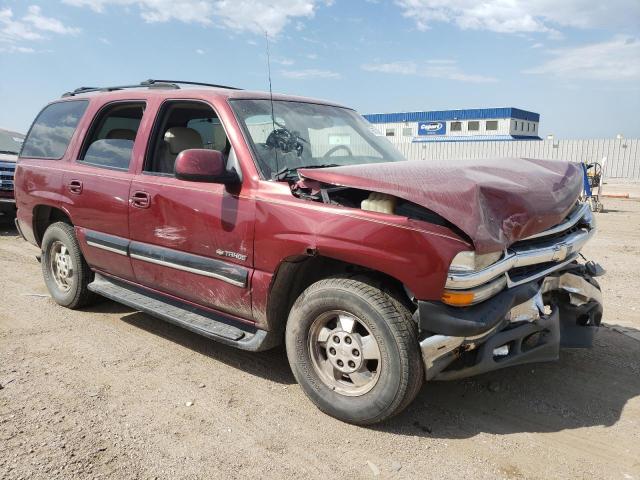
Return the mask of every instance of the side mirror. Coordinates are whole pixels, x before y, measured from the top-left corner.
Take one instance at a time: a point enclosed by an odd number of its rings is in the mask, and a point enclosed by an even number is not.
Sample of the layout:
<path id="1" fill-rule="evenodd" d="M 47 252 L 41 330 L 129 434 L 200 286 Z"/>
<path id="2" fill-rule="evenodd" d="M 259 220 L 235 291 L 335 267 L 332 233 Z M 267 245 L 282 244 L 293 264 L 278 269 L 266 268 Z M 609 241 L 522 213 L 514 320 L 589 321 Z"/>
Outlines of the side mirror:
<path id="1" fill-rule="evenodd" d="M 174 169 L 176 178 L 187 181 L 216 183 L 227 184 L 237 184 L 240 180 L 236 172 L 230 172 L 226 170 L 225 162 L 220 151 L 205 149 L 188 149 L 179 153 L 176 159 Z"/>

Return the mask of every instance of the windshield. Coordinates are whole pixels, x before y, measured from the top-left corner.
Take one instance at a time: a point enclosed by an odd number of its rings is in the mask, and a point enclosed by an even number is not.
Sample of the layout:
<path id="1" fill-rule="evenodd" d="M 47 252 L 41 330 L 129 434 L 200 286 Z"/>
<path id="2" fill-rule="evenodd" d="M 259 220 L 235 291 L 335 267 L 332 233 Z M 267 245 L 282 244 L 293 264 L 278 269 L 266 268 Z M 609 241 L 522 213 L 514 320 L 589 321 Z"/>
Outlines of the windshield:
<path id="1" fill-rule="evenodd" d="M 373 126 L 352 110 L 339 107 L 291 101 L 273 101 L 273 118 L 270 100 L 232 100 L 231 104 L 250 142 L 255 155 L 258 167 L 264 177 L 268 179 L 275 178 L 278 173 L 295 173 L 296 168 L 351 165 L 406 160 L 385 138 L 376 133 Z"/>
<path id="2" fill-rule="evenodd" d="M 0 131 L 0 153 L 7 154 L 13 154 L 17 155 L 21 148 L 20 138 L 5 131 Z"/>

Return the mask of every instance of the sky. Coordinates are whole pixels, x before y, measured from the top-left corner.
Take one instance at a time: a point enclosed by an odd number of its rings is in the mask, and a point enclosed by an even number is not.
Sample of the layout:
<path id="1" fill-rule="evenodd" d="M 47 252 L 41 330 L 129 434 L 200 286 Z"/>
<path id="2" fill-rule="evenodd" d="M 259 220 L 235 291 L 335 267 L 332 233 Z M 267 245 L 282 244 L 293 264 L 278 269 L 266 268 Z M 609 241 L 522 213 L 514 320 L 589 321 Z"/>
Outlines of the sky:
<path id="1" fill-rule="evenodd" d="M 104 86 L 136 83 L 149 78 L 211 82 L 258 90 L 268 90 L 265 31 L 270 39 L 273 91 L 336 101 L 365 113 L 495 107 L 516 107 L 541 113 L 540 135 L 554 134 L 558 138 L 612 138 L 621 133 L 627 138 L 640 138 L 640 0 L 335 0 L 0 0 L 0 127 L 25 132 L 42 106 L 69 90 L 82 86 Z"/>

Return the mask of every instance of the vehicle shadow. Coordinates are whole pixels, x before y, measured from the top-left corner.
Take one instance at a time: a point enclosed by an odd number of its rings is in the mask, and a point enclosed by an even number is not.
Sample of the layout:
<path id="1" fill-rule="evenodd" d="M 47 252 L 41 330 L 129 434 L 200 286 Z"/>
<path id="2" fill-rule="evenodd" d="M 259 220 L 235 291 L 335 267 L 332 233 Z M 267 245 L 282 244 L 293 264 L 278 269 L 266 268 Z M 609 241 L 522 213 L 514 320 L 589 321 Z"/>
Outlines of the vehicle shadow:
<path id="1" fill-rule="evenodd" d="M 640 394 L 640 341 L 608 328 L 600 328 L 593 349 L 561 350 L 560 361 L 519 366 L 493 372 L 469 379 L 451 382 L 433 382 L 426 385 L 413 403 L 399 416 L 372 429 L 404 435 L 449 439 L 461 439 L 473 437 L 480 433 L 505 434 L 524 432 L 554 432 L 596 426 L 611 426 L 618 421 L 627 402 Z"/>
<path id="2" fill-rule="evenodd" d="M 264 352 L 248 352 L 211 340 L 182 328 L 140 312 L 134 312 L 120 317 L 124 322 L 192 350 L 198 353 L 237 369 L 262 378 L 281 384 L 289 385 L 296 382 L 289 367 L 284 347 L 280 347 Z"/>
<path id="3" fill-rule="evenodd" d="M 11 237 L 19 235 L 15 226 L 14 221 L 14 216 L 8 216 L 4 214 L 0 214 L 0 237 Z"/>
<path id="4" fill-rule="evenodd" d="M 368 428 L 393 434 L 448 439 L 471 438 L 481 433 L 506 434 L 525 432 L 556 432 L 594 426 L 610 426 L 618 421 L 627 402 L 640 394 L 640 341 L 609 327 L 604 327 L 598 332 L 593 349 L 566 349 L 561 351 L 560 361 L 526 365 L 504 369 L 468 379 L 449 382 L 431 382 L 425 385 L 415 401 L 400 415 L 380 424 Z M 189 331 L 107 300 L 90 311 L 120 313 L 124 322 L 242 371 L 281 384 L 294 384 L 295 380 L 288 364 L 284 347 L 257 353 L 242 351 L 205 338 Z M 640 331 L 626 327 L 627 332 L 640 336 Z"/>

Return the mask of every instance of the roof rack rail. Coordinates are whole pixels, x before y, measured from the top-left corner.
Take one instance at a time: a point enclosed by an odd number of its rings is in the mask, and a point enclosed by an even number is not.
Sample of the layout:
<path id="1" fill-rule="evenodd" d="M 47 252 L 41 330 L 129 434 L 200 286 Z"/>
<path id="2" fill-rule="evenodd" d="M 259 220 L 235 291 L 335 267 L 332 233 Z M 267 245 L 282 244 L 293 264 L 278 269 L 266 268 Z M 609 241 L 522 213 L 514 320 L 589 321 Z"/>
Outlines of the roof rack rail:
<path id="1" fill-rule="evenodd" d="M 141 88 L 147 87 L 162 88 L 168 88 L 179 89 L 180 87 L 174 83 L 156 81 L 152 84 L 145 82 L 141 82 L 140 84 L 105 87 L 81 87 L 69 92 L 65 92 L 62 96 L 63 98 L 73 96 L 80 94 L 95 92 L 108 92 L 126 89 Z"/>
<path id="2" fill-rule="evenodd" d="M 216 84 L 205 83 L 199 82 L 167 80 L 149 79 L 134 85 L 126 85 L 107 87 L 81 87 L 69 92 L 65 92 L 62 96 L 63 98 L 91 92 L 108 92 L 126 89 L 141 88 L 167 88 L 180 89 L 179 84 L 204 86 L 236 90 L 241 90 L 241 88 Z"/>
<path id="3" fill-rule="evenodd" d="M 148 85 L 150 86 L 158 84 L 181 84 L 188 85 L 205 86 L 219 88 L 235 90 L 243 90 L 238 87 L 216 84 L 189 81 L 171 80 L 148 79 L 140 84 L 143 85 Z"/>

